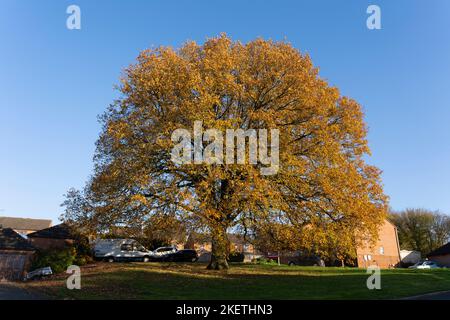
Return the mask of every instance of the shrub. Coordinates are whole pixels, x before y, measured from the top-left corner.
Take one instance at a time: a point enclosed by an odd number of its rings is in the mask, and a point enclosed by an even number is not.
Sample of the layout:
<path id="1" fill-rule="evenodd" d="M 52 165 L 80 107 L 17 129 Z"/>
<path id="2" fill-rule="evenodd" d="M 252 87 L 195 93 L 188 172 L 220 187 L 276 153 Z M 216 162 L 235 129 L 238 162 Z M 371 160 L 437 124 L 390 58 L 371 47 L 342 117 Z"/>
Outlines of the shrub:
<path id="1" fill-rule="evenodd" d="M 90 263 L 94 262 L 92 248 L 87 238 L 85 237 L 80 237 L 76 242 L 73 248 L 74 248 L 75 252 L 75 257 L 74 264 L 80 266 Z"/>
<path id="2" fill-rule="evenodd" d="M 32 265 L 32 270 L 36 269 L 50 266 L 54 274 L 55 273 L 61 273 L 66 271 L 69 266 L 75 263 L 77 256 L 76 250 L 72 247 L 67 249 L 48 251 L 39 251 Z"/>
<path id="3" fill-rule="evenodd" d="M 278 262 L 272 259 L 268 259 L 264 257 L 261 257 L 254 260 L 254 263 L 261 265 L 278 265 Z"/>
<path id="4" fill-rule="evenodd" d="M 73 262 L 74 265 L 80 266 L 85 265 L 92 262 L 93 260 L 93 258 L 91 256 L 87 255 L 77 255 L 75 258 L 75 260 Z"/>

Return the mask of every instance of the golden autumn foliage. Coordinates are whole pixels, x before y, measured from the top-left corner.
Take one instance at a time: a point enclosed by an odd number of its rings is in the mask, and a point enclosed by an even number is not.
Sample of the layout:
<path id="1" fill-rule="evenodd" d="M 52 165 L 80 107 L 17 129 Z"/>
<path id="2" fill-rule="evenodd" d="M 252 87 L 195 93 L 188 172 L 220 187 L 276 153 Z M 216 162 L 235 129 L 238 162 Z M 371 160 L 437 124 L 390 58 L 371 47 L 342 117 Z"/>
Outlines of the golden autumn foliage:
<path id="1" fill-rule="evenodd" d="M 320 78 L 309 57 L 302 54 L 288 43 L 257 39 L 246 44 L 234 42 L 225 35 L 207 40 L 202 46 L 190 41 L 177 50 L 166 47 L 142 51 L 136 63 L 125 70 L 120 86 L 121 98 L 108 109 L 102 119 L 104 127 L 97 144 L 95 172 L 83 195 L 90 205 L 83 205 L 84 210 L 67 210 L 67 218 L 92 225 L 104 227 L 114 223 L 134 224 L 144 223 L 153 215 L 174 216 L 193 219 L 201 226 L 207 226 L 213 240 L 213 253 L 210 267 L 215 269 L 226 267 L 226 230 L 233 227 L 248 230 L 277 230 L 283 241 L 293 247 L 309 247 L 326 252 L 330 246 L 351 248 L 364 238 L 377 236 L 377 227 L 385 216 L 387 200 L 380 185 L 380 170 L 363 162 L 363 156 L 369 153 L 366 137 L 367 130 L 360 105 L 356 101 L 340 95 L 339 90 Z M 192 130 L 194 121 L 202 120 L 204 128 L 227 129 L 280 129 L 280 167 L 277 174 L 265 176 L 260 174 L 261 164 L 194 164 L 176 165 L 171 161 L 172 135 L 174 130 L 181 128 Z"/>

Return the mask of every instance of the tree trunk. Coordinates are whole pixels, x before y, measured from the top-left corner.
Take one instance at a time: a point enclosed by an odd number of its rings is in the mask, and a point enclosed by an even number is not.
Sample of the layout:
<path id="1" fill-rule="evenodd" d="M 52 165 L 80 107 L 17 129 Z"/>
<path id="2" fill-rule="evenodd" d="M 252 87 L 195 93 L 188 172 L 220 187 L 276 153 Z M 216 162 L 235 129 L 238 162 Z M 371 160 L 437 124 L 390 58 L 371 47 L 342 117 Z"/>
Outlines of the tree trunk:
<path id="1" fill-rule="evenodd" d="M 219 226 L 214 228 L 211 230 L 212 244 L 212 248 L 211 259 L 207 269 L 212 270 L 219 270 L 228 269 L 229 267 L 227 260 L 229 251 L 229 243 L 228 238 L 226 232 L 226 227 Z"/>

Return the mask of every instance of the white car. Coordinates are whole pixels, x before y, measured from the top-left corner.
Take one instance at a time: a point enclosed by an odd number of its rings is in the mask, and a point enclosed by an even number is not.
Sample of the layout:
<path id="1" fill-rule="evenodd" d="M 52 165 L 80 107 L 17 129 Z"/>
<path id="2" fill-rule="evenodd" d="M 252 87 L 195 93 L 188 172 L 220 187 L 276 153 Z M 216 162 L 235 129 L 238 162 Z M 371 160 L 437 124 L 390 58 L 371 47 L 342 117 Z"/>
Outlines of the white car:
<path id="1" fill-rule="evenodd" d="M 152 252 L 153 257 L 157 257 L 156 258 L 160 257 L 177 252 L 178 250 L 174 247 L 160 247 L 158 248 Z"/>
<path id="2" fill-rule="evenodd" d="M 428 261 L 422 261 L 417 263 L 412 266 L 408 267 L 410 268 L 415 269 L 429 269 L 442 268 L 437 263 L 433 261 Z"/>
<path id="3" fill-rule="evenodd" d="M 153 256 L 153 252 L 148 250 L 145 248 L 135 240 L 129 239 L 101 239 L 96 242 L 94 248 L 94 256 L 96 259 L 103 260 L 110 262 L 119 261 L 141 261 L 146 262 L 150 261 Z"/>
<path id="4" fill-rule="evenodd" d="M 53 274 L 51 267 L 43 267 L 45 268 L 40 268 L 33 271 L 27 273 L 24 280 L 26 281 L 35 278 L 41 278 L 47 276 L 49 276 Z"/>

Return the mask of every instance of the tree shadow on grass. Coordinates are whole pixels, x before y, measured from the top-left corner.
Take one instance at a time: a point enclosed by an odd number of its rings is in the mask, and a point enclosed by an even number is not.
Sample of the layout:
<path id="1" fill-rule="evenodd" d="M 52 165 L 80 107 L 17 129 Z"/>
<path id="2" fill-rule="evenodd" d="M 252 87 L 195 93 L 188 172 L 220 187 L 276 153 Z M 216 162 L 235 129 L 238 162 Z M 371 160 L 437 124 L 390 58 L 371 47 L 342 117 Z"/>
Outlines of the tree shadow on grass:
<path id="1" fill-rule="evenodd" d="M 389 299 L 410 296 L 430 292 L 444 290 L 450 290 L 450 272 L 417 272 L 410 270 L 381 270 L 381 290 L 368 290 L 366 282 L 369 275 L 362 269 L 323 268 L 315 269 L 300 267 L 296 268 L 261 268 L 257 266 L 237 266 L 229 271 L 221 272 L 206 271 L 203 266 L 180 264 L 165 265 L 147 264 L 130 264 L 111 269 L 106 272 L 97 271 L 83 276 L 82 281 L 82 290 L 63 290 L 57 294 L 78 299 L 236 299 Z"/>

